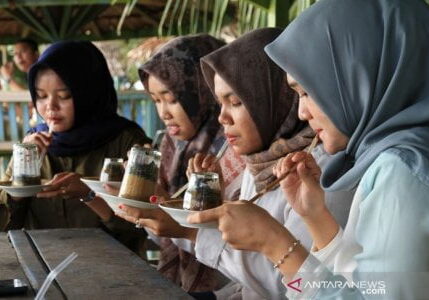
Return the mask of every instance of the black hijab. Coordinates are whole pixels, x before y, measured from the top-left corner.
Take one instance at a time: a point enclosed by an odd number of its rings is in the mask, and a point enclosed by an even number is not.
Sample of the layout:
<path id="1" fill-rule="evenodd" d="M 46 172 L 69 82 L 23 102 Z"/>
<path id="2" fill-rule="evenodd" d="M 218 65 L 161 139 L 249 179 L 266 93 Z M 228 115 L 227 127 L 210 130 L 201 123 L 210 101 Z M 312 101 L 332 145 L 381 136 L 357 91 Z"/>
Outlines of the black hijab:
<path id="1" fill-rule="evenodd" d="M 108 69 L 106 61 L 103 55 L 92 43 L 85 41 L 66 41 L 55 43 L 47 49 L 29 71 L 29 88 L 34 106 L 36 107 L 37 96 L 35 84 L 38 72 L 44 69 L 52 69 L 62 80 L 69 89 L 73 98 L 75 114 L 74 124 L 72 128 L 64 132 L 54 132 L 52 142 L 48 149 L 49 154 L 56 156 L 72 156 L 96 149 L 117 137 L 125 128 L 138 127 L 137 124 L 117 115 L 117 97 L 112 78 Z M 48 131 L 47 123 L 43 123 L 31 129 L 29 133 Z"/>

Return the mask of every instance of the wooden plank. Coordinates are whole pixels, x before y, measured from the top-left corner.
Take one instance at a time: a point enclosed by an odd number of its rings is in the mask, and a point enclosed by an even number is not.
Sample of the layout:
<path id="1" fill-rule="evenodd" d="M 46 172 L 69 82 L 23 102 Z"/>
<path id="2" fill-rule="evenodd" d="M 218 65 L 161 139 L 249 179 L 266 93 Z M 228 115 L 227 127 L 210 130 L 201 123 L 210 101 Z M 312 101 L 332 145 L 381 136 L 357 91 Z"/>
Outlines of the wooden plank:
<path id="1" fill-rule="evenodd" d="M 68 229 L 36 230 L 28 231 L 35 243 L 44 260 L 51 269 L 58 265 L 61 261 L 71 253 L 76 252 L 78 256 L 58 277 L 58 283 L 69 299 L 167 299 L 192 299 L 189 295 L 166 279 L 139 257 L 110 236 L 100 229 L 90 229 Z"/>
<path id="2" fill-rule="evenodd" d="M 24 231 L 20 230 L 13 230 L 8 233 L 10 240 L 12 244 L 21 267 L 25 274 L 35 294 L 39 290 L 43 283 L 48 273 L 49 273 L 44 264 L 40 259 L 33 247 Z M 45 298 L 52 299 L 62 299 L 64 298 L 56 286 L 53 283 L 48 290 Z"/>
<path id="3" fill-rule="evenodd" d="M 3 102 L 31 102 L 31 96 L 29 91 L 14 92 L 4 91 L 0 91 L 0 101 Z"/>
<path id="4" fill-rule="evenodd" d="M 8 152 L 12 153 L 13 145 L 16 142 L 8 141 L 3 141 L 5 142 L 0 142 L 0 152 L 5 152 L 10 153 Z"/>
<path id="5" fill-rule="evenodd" d="M 20 266 L 19 261 L 18 261 L 14 250 L 8 240 L 6 233 L 0 233 L 0 275 L 0 280 L 11 279 L 19 279 L 25 282 L 29 287 L 27 294 L 18 296 L 11 297 L 10 299 L 29 299 L 34 297 L 34 293 L 29 282 Z M 2 299 L 8 299 L 3 297 L 2 297 Z"/>

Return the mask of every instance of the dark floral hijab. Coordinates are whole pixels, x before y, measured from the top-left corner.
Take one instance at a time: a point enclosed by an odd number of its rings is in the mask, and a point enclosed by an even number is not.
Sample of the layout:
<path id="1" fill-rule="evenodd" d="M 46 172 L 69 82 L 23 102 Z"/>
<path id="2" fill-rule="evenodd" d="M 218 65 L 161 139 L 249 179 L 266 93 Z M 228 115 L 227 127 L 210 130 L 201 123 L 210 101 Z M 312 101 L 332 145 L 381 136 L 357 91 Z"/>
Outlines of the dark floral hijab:
<path id="1" fill-rule="evenodd" d="M 162 155 L 159 183 L 170 195 L 177 191 L 181 186 L 187 183 L 186 171 L 189 158 L 193 157 L 197 152 L 208 152 L 217 153 L 225 140 L 220 125 L 217 120 L 219 109 L 210 90 L 203 77 L 200 66 L 200 58 L 223 46 L 223 42 L 208 35 L 202 34 L 175 38 L 166 44 L 146 63 L 139 69 L 139 75 L 147 91 L 149 76 L 154 76 L 168 88 L 179 102 L 197 130 L 196 134 L 191 140 L 181 141 L 165 135 L 160 148 Z M 157 269 L 165 276 L 182 287 L 185 291 L 205 291 L 219 288 L 217 279 L 219 275 L 213 270 L 198 262 L 193 255 L 180 249 L 169 239 L 163 238 L 161 242 L 161 258 Z"/>
<path id="2" fill-rule="evenodd" d="M 147 91 L 149 76 L 154 76 L 170 90 L 181 105 L 197 130 L 196 134 L 190 141 L 179 141 L 166 135 L 161 146 L 162 158 L 160 182 L 163 187 L 172 195 L 178 188 L 187 182 L 186 171 L 188 160 L 198 152 L 209 152 L 216 153 L 223 143 L 224 138 L 217 120 L 219 109 L 209 88 L 204 80 L 200 66 L 200 58 L 223 46 L 224 42 L 205 34 L 175 38 L 166 44 L 147 62 L 140 68 L 139 75 Z"/>

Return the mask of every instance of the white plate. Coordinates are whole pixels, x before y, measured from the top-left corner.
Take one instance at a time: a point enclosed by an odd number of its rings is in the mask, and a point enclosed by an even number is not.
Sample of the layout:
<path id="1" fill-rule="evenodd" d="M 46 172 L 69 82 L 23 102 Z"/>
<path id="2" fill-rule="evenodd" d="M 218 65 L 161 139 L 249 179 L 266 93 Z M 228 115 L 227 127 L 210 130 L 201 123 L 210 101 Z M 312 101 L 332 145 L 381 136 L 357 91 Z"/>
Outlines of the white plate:
<path id="1" fill-rule="evenodd" d="M 83 182 L 92 190 L 96 193 L 104 193 L 106 192 L 104 188 L 103 189 L 103 184 L 107 184 L 116 188 L 119 189 L 121 185 L 121 182 L 116 181 L 112 181 L 102 182 L 98 180 L 98 177 L 84 177 L 80 179 Z"/>
<path id="2" fill-rule="evenodd" d="M 196 228 L 218 228 L 218 226 L 217 222 L 213 222 L 196 224 L 191 224 L 187 222 L 187 218 L 189 214 L 193 213 L 196 211 L 187 210 L 183 209 L 183 201 L 181 200 L 172 200 L 165 203 L 163 203 L 159 204 L 159 207 L 169 214 L 173 219 L 181 225 L 185 227 Z"/>
<path id="3" fill-rule="evenodd" d="M 29 197 L 34 196 L 39 192 L 43 190 L 43 188 L 48 186 L 50 185 L 39 185 L 19 186 L 12 186 L 12 183 L 9 181 L 5 182 L 0 182 L 0 188 L 13 197 Z"/>
<path id="4" fill-rule="evenodd" d="M 146 202 L 133 200 L 120 197 L 111 195 L 106 193 L 97 193 L 100 197 L 104 199 L 111 208 L 116 212 L 124 212 L 118 208 L 119 204 L 122 203 L 133 207 L 145 209 L 153 209 L 158 208 L 158 205 L 149 203 Z"/>

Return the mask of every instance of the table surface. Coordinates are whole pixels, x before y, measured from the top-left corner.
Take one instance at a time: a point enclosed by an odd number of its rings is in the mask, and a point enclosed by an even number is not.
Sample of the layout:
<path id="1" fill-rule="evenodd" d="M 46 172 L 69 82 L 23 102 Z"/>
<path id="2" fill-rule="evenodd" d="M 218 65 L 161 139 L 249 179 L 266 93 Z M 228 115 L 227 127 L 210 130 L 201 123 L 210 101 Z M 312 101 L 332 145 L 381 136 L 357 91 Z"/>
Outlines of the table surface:
<path id="1" fill-rule="evenodd" d="M 51 286 L 46 297 L 48 299 L 153 299 L 192 299 L 189 295 L 165 278 L 143 260 L 100 229 L 61 229 L 18 231 L 10 231 L 9 235 L 15 250 L 7 240 L 6 234 L 0 234 L 0 279 L 20 278 L 27 282 L 35 292 L 39 289 L 49 271 L 53 269 L 71 253 L 76 252 L 78 256 L 57 278 L 56 283 Z M 11 299 L 27 299 L 33 296 L 31 289 L 26 297 L 11 297 Z"/>
<path id="2" fill-rule="evenodd" d="M 18 261 L 14 250 L 11 246 L 5 233 L 0 233 L 0 279 L 4 280 L 7 279 L 20 279 L 25 282 L 28 286 L 29 283 Z M 30 289 L 25 297 L 25 295 L 11 297 L 11 299 L 28 299 L 35 296 Z"/>

